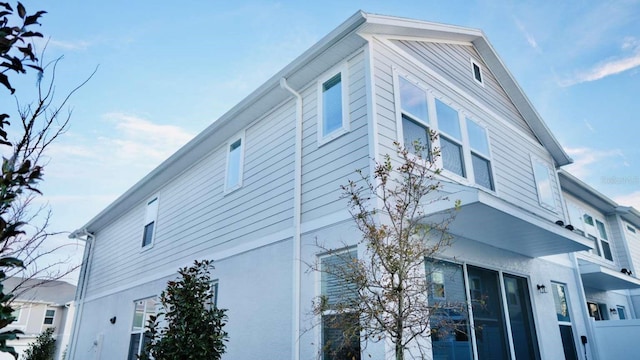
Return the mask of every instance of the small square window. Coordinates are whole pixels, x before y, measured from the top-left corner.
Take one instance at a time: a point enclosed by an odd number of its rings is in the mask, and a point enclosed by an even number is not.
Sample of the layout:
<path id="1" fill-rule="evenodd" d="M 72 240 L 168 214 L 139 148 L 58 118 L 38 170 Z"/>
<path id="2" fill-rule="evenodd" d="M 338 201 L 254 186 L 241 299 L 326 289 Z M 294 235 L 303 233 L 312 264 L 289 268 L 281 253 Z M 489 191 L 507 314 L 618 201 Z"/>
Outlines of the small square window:
<path id="1" fill-rule="evenodd" d="M 630 232 L 635 234 L 636 233 L 636 229 L 633 227 L 629 225 L 626 225 L 627 230 Z"/>
<path id="2" fill-rule="evenodd" d="M 481 67 L 475 62 L 472 61 L 472 70 L 474 79 L 478 82 L 478 83 L 483 84 L 483 80 Z"/>
<path id="3" fill-rule="evenodd" d="M 55 314 L 55 310 L 51 309 L 47 309 L 45 314 L 44 321 L 43 323 L 46 325 L 52 325 L 54 322 Z"/>

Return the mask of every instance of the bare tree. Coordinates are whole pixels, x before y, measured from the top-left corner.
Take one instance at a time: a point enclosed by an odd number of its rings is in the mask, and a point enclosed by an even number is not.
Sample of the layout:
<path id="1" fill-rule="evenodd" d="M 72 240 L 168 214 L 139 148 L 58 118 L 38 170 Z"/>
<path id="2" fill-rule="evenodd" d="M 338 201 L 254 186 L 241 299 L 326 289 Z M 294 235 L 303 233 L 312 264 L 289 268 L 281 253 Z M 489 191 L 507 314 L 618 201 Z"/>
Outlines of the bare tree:
<path id="1" fill-rule="evenodd" d="M 344 198 L 348 199 L 351 215 L 361 234 L 357 252 L 318 245 L 325 254 L 311 268 L 322 273 L 324 288 L 332 287 L 340 290 L 322 294 L 314 303 L 314 313 L 322 317 L 324 331 L 334 333 L 323 338 L 325 358 L 360 359 L 359 343 L 362 336 L 362 342 L 390 341 L 393 345 L 396 360 L 403 360 L 406 354 L 415 354 L 421 359 L 429 348 L 427 339 L 431 334 L 434 320 L 438 322 L 437 327 L 442 328 L 445 322 L 442 316 L 435 317 L 445 305 L 429 301 L 429 292 L 433 291 L 431 279 L 424 263 L 449 247 L 452 237 L 446 232 L 459 206 L 459 201 L 453 202 L 454 206 L 437 220 L 429 220 L 430 210 L 436 203 L 449 200 L 443 193 L 439 178 L 440 170 L 435 164 L 440 152 L 417 143 L 409 150 L 396 143 L 399 162 L 388 155 L 375 165 L 373 179 L 361 170 L 357 181 L 350 180 L 342 189 Z M 454 307 L 464 312 L 465 304 L 446 304 L 447 309 Z M 432 132 L 432 140 L 437 136 Z"/>
<path id="2" fill-rule="evenodd" d="M 93 76 L 60 98 L 56 97 L 55 85 L 56 67 L 60 59 L 45 63 L 36 57 L 34 46 L 31 39 L 44 37 L 40 32 L 32 31 L 45 11 L 38 11 L 29 15 L 22 3 L 17 2 L 15 10 L 9 3 L 0 2 L 0 75 L 0 82 L 13 96 L 17 90 L 12 86 L 8 74 L 26 74 L 28 69 L 35 70 L 38 77 L 36 99 L 23 106 L 15 96 L 18 120 L 13 121 L 8 113 L 0 113 L 0 146 L 2 146 L 2 176 L 0 180 L 0 330 L 15 321 L 10 304 L 14 297 L 11 291 L 17 289 L 4 289 L 2 285 L 8 274 L 23 269 L 30 264 L 32 269 L 47 251 L 39 251 L 50 234 L 47 230 L 49 215 L 45 210 L 44 221 L 36 225 L 35 219 L 40 217 L 40 211 L 31 207 L 34 197 L 41 195 L 38 185 L 42 179 L 44 166 L 43 155 L 48 147 L 65 131 L 71 115 L 71 111 L 64 111 L 71 96 Z M 17 354 L 12 346 L 7 346 L 7 340 L 15 339 L 21 331 L 15 330 L 0 332 L 0 352 L 8 352 L 17 358 Z M 32 224 L 31 230 L 26 226 Z"/>

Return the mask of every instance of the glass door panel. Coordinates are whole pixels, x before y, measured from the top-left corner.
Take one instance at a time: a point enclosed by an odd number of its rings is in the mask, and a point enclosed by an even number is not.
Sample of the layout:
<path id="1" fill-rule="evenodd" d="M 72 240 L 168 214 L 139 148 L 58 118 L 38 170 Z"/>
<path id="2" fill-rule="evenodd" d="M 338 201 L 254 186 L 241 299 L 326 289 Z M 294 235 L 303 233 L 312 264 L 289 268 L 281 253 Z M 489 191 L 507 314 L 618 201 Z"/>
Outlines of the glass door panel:
<path id="1" fill-rule="evenodd" d="M 509 313 L 509 318 L 515 353 L 517 360 L 539 360 L 540 358 L 532 311 L 531 303 L 529 295 L 529 291 L 526 279 L 511 275 L 503 274 L 504 282 Z"/>
<path id="2" fill-rule="evenodd" d="M 494 271 L 468 266 L 469 286 L 472 303 L 472 307 L 478 353 L 479 360 L 505 360 L 509 359 L 508 348 L 506 340 L 506 332 L 500 290 L 498 273 Z"/>

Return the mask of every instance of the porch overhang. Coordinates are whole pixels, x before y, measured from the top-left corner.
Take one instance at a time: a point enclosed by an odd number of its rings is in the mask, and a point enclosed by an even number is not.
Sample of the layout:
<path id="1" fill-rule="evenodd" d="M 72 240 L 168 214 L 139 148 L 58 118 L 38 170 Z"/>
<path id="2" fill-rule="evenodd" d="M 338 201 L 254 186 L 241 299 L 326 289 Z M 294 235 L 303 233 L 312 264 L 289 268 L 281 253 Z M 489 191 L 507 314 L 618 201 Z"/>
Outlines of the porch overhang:
<path id="1" fill-rule="evenodd" d="M 580 260 L 579 265 L 580 272 L 583 284 L 586 287 L 604 291 L 631 289 L 640 289 L 640 279 L 600 265 L 586 261 Z"/>
<path id="2" fill-rule="evenodd" d="M 474 188 L 464 187 L 463 191 L 453 191 L 448 196 L 448 208 L 442 208 L 425 219 L 429 221 L 439 221 L 445 219 L 452 211 L 454 201 L 459 200 L 461 204 L 459 210 L 454 212 L 456 218 L 449 224 L 449 233 L 533 258 L 537 257 L 581 251 L 592 249 L 587 239 L 555 223 L 537 216 L 525 210 L 507 202 L 493 195 Z"/>

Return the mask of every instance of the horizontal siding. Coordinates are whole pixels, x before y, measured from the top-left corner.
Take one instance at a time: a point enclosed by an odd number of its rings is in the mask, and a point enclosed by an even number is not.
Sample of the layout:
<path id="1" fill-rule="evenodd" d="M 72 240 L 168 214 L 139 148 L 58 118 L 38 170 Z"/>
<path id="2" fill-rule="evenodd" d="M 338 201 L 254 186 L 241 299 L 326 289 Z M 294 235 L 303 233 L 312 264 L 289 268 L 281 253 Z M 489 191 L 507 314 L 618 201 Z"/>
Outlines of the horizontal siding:
<path id="1" fill-rule="evenodd" d="M 292 100 L 280 106 L 246 129 L 243 186 L 239 189 L 227 194 L 223 193 L 226 162 L 226 144 L 222 145 L 183 173 L 158 190 L 159 206 L 154 244 L 151 249 L 140 251 L 146 206 L 142 203 L 113 223 L 98 232 L 88 288 L 88 294 L 95 294 L 126 283 L 132 275 L 144 277 L 168 268 L 177 268 L 193 259 L 211 255 L 218 251 L 266 236 L 292 227 L 295 129 L 295 106 Z"/>
<path id="2" fill-rule="evenodd" d="M 471 46 L 457 45 L 442 43 L 411 41 L 392 41 L 397 45 L 411 55 L 450 81 L 456 84 L 474 97 L 475 100 L 479 101 L 509 121 L 521 130 L 529 135 L 534 136 L 532 132 L 519 112 L 475 49 Z M 477 83 L 472 74 L 471 58 L 482 67 L 484 87 Z"/>
<path id="3" fill-rule="evenodd" d="M 310 86 L 304 93 L 304 119 L 302 187 L 303 193 L 302 220 L 307 221 L 347 209 L 347 202 L 340 199 L 341 193 L 340 186 L 345 184 L 348 177 L 354 178 L 355 169 L 366 169 L 368 165 L 369 150 L 368 145 L 367 112 L 366 83 L 364 65 L 364 56 L 359 54 L 348 61 L 348 71 L 350 131 L 344 135 L 320 146 L 318 145 L 317 122 L 317 86 Z"/>
<path id="4" fill-rule="evenodd" d="M 542 208 L 539 204 L 531 162 L 531 154 L 543 161 L 553 170 L 553 161 L 548 151 L 540 146 L 529 130 L 525 132 L 516 132 L 501 121 L 510 121 L 513 124 L 520 123 L 519 114 L 497 111 L 489 100 L 483 100 L 497 115 L 511 114 L 509 118 L 497 119 L 487 113 L 479 106 L 476 98 L 470 99 L 456 92 L 447 85 L 388 47 L 383 43 L 376 40 L 373 53 L 375 88 L 375 96 L 378 125 L 379 148 L 380 155 L 396 153 L 392 142 L 397 141 L 396 116 L 393 81 L 393 67 L 397 68 L 400 72 L 410 74 L 438 97 L 452 102 L 469 113 L 475 119 L 480 120 L 487 125 L 492 154 L 492 159 L 497 196 L 529 212 L 553 221 L 563 218 L 559 186 L 555 180 L 553 185 L 557 210 L 553 212 Z M 453 55 L 446 52 L 435 58 L 442 57 L 441 61 L 451 67 L 451 63 L 462 66 L 460 59 L 447 59 Z M 463 90 L 469 85 L 461 84 L 453 76 L 450 81 Z M 465 62 L 465 71 L 470 71 L 469 59 L 467 55 Z M 441 73 L 445 70 L 434 68 L 435 64 L 428 67 Z M 447 49 L 458 46 L 464 48 L 462 45 L 446 45 Z M 500 103 L 509 102 L 508 98 L 503 98 Z M 477 84 L 471 84 L 480 88 Z"/>

